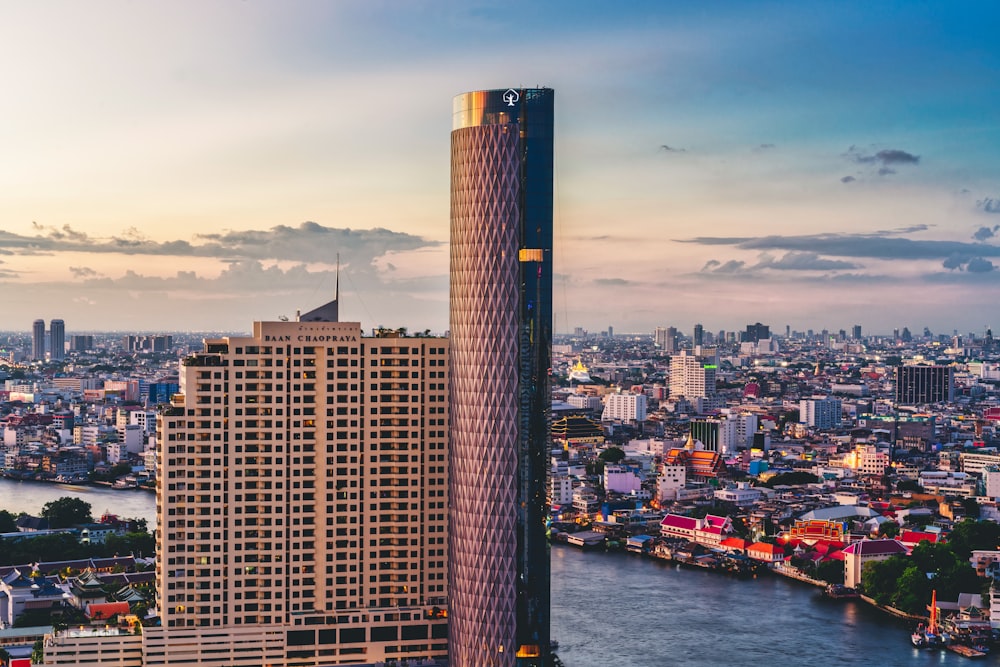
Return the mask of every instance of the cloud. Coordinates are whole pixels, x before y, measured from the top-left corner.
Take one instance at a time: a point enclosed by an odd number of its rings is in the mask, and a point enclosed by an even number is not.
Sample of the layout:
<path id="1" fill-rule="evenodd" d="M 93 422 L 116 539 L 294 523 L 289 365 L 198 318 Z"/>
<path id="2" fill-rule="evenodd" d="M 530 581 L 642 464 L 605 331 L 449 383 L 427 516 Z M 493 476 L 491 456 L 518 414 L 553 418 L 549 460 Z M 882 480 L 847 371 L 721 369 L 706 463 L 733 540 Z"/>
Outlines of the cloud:
<path id="1" fill-rule="evenodd" d="M 970 261 L 970 257 L 957 254 L 953 254 L 947 258 L 942 263 L 943 267 L 950 270 L 962 270 L 963 266 Z"/>
<path id="2" fill-rule="evenodd" d="M 359 229 L 327 227 L 314 222 L 304 222 L 297 226 L 278 225 L 268 230 L 234 230 L 217 233 L 196 235 L 192 241 L 182 239 L 159 242 L 152 240 L 133 227 L 109 238 L 96 238 L 75 230 L 68 225 L 58 228 L 32 223 L 38 235 L 24 236 L 0 230 L 0 252 L 15 248 L 18 254 L 72 252 L 108 253 L 229 259 L 287 260 L 332 264 L 339 252 L 344 262 L 361 271 L 376 258 L 392 251 L 401 251 L 442 245 L 440 243 L 409 234 L 383 228 Z"/>
<path id="3" fill-rule="evenodd" d="M 853 176 L 848 175 L 843 177 L 839 180 L 843 183 L 848 183 L 855 182 L 857 179 Z"/>
<path id="4" fill-rule="evenodd" d="M 877 174 L 880 176 L 892 175 L 897 173 L 895 169 L 883 166 L 878 169 Z"/>
<path id="5" fill-rule="evenodd" d="M 843 156 L 858 164 L 878 164 L 884 167 L 888 165 L 911 164 L 918 164 L 920 160 L 920 156 L 898 149 L 885 149 L 872 153 L 866 152 L 854 145 L 851 145 Z"/>
<path id="6" fill-rule="evenodd" d="M 986 198 L 976 202 L 977 208 L 988 213 L 1000 213 L 1000 199 L 996 198 Z"/>
<path id="7" fill-rule="evenodd" d="M 883 165 L 892 164 L 919 164 L 920 156 L 912 154 L 902 150 L 894 149 L 879 150 L 875 155 L 876 159 L 880 161 Z"/>
<path id="8" fill-rule="evenodd" d="M 743 272 L 746 265 L 744 261 L 732 260 L 722 263 L 717 260 L 711 260 L 703 267 L 702 272 L 717 274 L 731 274 Z"/>
<path id="9" fill-rule="evenodd" d="M 990 238 L 994 237 L 997 231 L 1000 230 L 1000 225 L 996 225 L 991 228 L 989 227 L 981 227 L 974 233 L 972 238 L 978 241 L 985 241 Z"/>
<path id="10" fill-rule="evenodd" d="M 683 148 L 675 147 L 669 145 L 664 144 L 660 145 L 660 150 L 666 152 L 687 152 L 687 149 Z"/>
<path id="11" fill-rule="evenodd" d="M 824 271 L 856 269 L 860 266 L 852 262 L 824 258 L 813 252 L 789 252 L 779 259 L 774 259 L 767 255 L 762 256 L 761 261 L 752 268 L 757 269 L 768 269 L 802 271 Z"/>
<path id="12" fill-rule="evenodd" d="M 91 278 L 100 275 L 97 271 L 88 267 L 71 267 L 68 269 L 75 278 Z"/>
<path id="13" fill-rule="evenodd" d="M 593 281 L 595 285 L 602 286 L 624 286 L 632 284 L 634 282 L 620 278 L 600 278 Z"/>
<path id="14" fill-rule="evenodd" d="M 752 149 L 752 152 L 759 153 L 774 149 L 776 148 L 776 145 L 772 143 L 762 143 Z"/>
<path id="15" fill-rule="evenodd" d="M 994 264 L 989 260 L 978 256 L 965 256 L 957 254 L 947 257 L 942 263 L 943 267 L 952 271 L 966 271 L 972 273 L 985 273 L 992 272 L 995 268 Z"/>
<path id="16" fill-rule="evenodd" d="M 977 257 L 1000 257 L 1000 246 L 954 241 L 901 239 L 894 234 L 920 230 L 882 231 L 870 234 L 825 233 L 810 235 L 779 235 L 750 238 L 728 237 L 699 237 L 688 239 L 679 239 L 678 242 L 712 246 L 726 245 L 745 250 L 755 250 L 770 252 L 781 250 L 786 251 L 814 253 L 825 256 L 855 259 L 860 258 L 870 258 L 890 260 L 942 260 L 955 256 L 966 258 Z"/>
<path id="17" fill-rule="evenodd" d="M 966 270 L 972 273 L 984 273 L 993 271 L 995 267 L 991 261 L 980 257 L 977 257 L 970 260 L 967 265 Z"/>

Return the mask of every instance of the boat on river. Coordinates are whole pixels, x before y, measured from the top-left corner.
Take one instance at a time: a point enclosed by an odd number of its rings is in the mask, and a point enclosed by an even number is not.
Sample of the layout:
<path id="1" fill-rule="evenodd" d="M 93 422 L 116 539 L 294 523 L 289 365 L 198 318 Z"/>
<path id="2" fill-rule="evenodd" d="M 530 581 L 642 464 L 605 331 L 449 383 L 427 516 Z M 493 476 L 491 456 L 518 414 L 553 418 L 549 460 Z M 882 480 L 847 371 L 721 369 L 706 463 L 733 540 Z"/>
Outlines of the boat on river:
<path id="1" fill-rule="evenodd" d="M 950 644 L 950 636 L 941 630 L 938 623 L 938 609 L 936 603 L 936 589 L 932 593 L 932 599 L 930 607 L 930 616 L 928 624 L 920 623 L 911 635 L 911 642 L 915 647 L 920 648 L 938 649 L 946 647 Z"/>

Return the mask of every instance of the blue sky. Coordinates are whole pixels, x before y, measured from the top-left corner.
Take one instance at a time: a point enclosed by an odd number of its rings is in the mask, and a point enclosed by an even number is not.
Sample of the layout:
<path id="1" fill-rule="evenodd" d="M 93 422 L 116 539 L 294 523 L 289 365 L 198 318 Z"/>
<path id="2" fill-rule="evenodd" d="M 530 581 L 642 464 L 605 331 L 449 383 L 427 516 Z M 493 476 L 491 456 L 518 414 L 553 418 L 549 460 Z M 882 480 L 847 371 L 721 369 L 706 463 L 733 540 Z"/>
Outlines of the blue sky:
<path id="1" fill-rule="evenodd" d="M 988 305 L 1000 300 L 1000 47 L 994 33 L 1000 13 L 996 3 L 632 3 L 626 6 L 592 2 L 37 2 L 0 5 L 0 62 L 4 62 L 4 104 L 0 108 L 0 291 L 7 329 L 27 329 L 35 318 L 63 317 L 69 329 L 247 329 L 251 321 L 306 311 L 330 296 L 337 252 L 342 259 L 342 316 L 362 323 L 443 331 L 447 326 L 448 157 L 451 96 L 477 88 L 546 85 L 557 90 L 555 328 L 646 332 L 659 325 L 733 330 L 758 319 L 774 327 L 889 330 L 977 331 L 997 326 Z"/>

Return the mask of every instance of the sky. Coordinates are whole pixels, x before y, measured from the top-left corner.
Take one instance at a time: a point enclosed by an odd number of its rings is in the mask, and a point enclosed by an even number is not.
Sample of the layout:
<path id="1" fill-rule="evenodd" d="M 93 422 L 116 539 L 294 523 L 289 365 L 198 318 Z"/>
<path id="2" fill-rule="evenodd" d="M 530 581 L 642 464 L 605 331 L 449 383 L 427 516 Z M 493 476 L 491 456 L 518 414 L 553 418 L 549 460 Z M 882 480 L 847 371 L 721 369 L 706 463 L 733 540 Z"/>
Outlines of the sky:
<path id="1" fill-rule="evenodd" d="M 1000 322 L 1000 74 L 999 5 L 994 2 L 563 2 L 401 0 L 77 1 L 0 2 L 0 330 L 29 330 L 33 319 L 64 318 L 67 331 L 248 331 L 253 321 L 292 317 L 332 299 L 340 254 L 341 320 L 443 333 L 448 327 L 449 139 L 452 97 L 468 90 L 544 85 L 556 91 L 554 329 L 650 333 L 657 326 L 733 331 L 758 320 L 779 331 L 863 328 L 866 334 L 900 329 L 982 333 Z"/>

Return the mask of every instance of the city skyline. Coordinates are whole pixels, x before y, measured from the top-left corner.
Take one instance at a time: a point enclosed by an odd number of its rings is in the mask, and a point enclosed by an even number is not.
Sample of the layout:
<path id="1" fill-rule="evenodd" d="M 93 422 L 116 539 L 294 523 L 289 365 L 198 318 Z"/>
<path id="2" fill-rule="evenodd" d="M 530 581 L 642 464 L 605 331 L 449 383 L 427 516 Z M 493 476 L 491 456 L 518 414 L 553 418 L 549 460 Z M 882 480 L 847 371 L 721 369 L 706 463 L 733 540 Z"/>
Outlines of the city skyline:
<path id="1" fill-rule="evenodd" d="M 335 254 L 342 255 L 343 319 L 442 331 L 447 327 L 448 230 L 446 100 L 465 89 L 513 81 L 559 88 L 555 214 L 555 331 L 652 331 L 655 326 L 736 330 L 747 322 L 836 331 L 860 322 L 867 334 L 897 329 L 980 332 L 995 324 L 980 306 L 999 297 L 1000 168 L 994 159 L 1000 141 L 998 93 L 991 78 L 1000 60 L 990 29 L 1000 10 L 983 2 L 952 6 L 726 3 L 707 9 L 636 4 L 627 12 L 597 4 L 439 5 L 260 2 L 210 6 L 105 3 L 4 7 L 2 54 L 14 63 L 0 125 L 9 160 L 0 170 L 0 277 L 10 324 L 62 317 L 70 330 L 241 330 L 250 317 L 275 320 L 334 294 Z"/>

